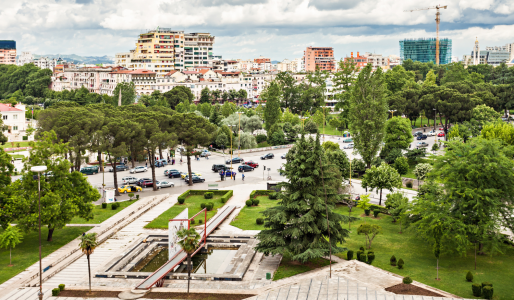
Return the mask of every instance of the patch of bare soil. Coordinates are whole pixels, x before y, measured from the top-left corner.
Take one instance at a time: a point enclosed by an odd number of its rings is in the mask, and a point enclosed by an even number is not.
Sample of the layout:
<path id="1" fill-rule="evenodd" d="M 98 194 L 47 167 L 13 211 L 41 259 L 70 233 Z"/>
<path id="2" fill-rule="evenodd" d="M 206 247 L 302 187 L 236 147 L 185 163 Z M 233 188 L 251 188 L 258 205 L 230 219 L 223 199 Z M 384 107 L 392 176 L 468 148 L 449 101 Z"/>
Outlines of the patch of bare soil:
<path id="1" fill-rule="evenodd" d="M 386 288 L 385 290 L 396 294 L 409 295 L 429 296 L 436 297 L 444 297 L 444 296 L 428 290 L 411 284 L 407 284 L 402 283 Z"/>
<path id="2" fill-rule="evenodd" d="M 117 298 L 120 291 L 92 291 L 90 295 L 88 290 L 64 290 L 59 293 L 59 297 L 81 297 L 86 298 L 84 297 L 97 298 L 107 298 L 111 297 Z"/>

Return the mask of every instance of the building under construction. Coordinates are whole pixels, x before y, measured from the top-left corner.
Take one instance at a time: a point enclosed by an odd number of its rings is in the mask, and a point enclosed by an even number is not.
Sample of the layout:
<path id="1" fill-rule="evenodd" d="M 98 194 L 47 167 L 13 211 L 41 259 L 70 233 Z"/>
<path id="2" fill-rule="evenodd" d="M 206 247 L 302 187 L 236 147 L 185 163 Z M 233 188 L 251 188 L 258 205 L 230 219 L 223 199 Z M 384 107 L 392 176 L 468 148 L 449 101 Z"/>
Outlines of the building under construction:
<path id="1" fill-rule="evenodd" d="M 409 59 L 425 63 L 426 62 L 430 62 L 436 63 L 436 38 L 421 38 L 419 39 L 405 39 L 400 42 L 400 57 L 402 62 Z M 439 60 L 440 64 L 446 64 L 451 63 L 452 49 L 452 40 L 447 38 L 441 38 L 439 41 Z"/>

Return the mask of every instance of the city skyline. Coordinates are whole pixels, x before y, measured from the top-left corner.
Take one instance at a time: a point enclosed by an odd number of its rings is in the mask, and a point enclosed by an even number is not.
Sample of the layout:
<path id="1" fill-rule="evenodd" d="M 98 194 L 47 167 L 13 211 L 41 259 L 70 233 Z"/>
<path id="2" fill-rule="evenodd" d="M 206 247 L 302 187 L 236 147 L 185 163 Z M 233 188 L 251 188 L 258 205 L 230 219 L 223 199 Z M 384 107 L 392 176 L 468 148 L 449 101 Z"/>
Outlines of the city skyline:
<path id="1" fill-rule="evenodd" d="M 373 0 L 356 2 L 327 0 L 283 1 L 212 0 L 176 1 L 154 1 L 153 5 L 130 0 L 119 1 L 115 3 L 101 0 L 42 0 L 38 1 L 20 1 L 5 3 L 0 18 L 5 21 L 0 26 L 0 38 L 16 40 L 18 51 L 28 51 L 39 54 L 113 55 L 135 48 L 136 37 L 140 33 L 158 26 L 191 32 L 209 32 L 216 37 L 213 53 L 227 59 L 238 58 L 245 59 L 263 56 L 279 61 L 303 56 L 303 52 L 307 46 L 334 47 L 334 57 L 339 60 L 353 52 L 373 52 L 385 55 L 399 55 L 399 41 L 405 38 L 435 37 L 435 10 L 416 11 L 411 13 L 404 10 L 421 8 L 439 4 L 435 3 L 405 1 Z M 448 9 L 442 11 L 440 36 L 453 39 L 453 55 L 461 59 L 463 54 L 471 54 L 476 36 L 483 46 L 498 46 L 514 42 L 514 4 L 506 1 L 464 1 L 451 0 L 441 4 L 448 5 Z"/>

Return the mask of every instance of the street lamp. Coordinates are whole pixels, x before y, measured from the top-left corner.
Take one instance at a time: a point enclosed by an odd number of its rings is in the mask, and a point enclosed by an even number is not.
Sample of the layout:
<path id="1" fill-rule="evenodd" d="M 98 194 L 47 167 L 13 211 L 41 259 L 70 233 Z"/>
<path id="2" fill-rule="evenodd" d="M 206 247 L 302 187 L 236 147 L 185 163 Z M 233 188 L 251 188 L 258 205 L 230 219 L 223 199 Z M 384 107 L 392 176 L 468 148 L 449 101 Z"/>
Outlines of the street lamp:
<path id="1" fill-rule="evenodd" d="M 300 118 L 302 121 L 302 131 L 304 128 L 304 120 L 308 118 L 306 117 L 300 116 Z"/>
<path id="2" fill-rule="evenodd" d="M 434 114 L 434 128 L 433 133 L 434 131 L 434 138 L 435 136 L 434 140 L 436 144 L 437 142 L 436 126 L 436 108 L 433 108 Z"/>
<path id="3" fill-rule="evenodd" d="M 39 214 L 39 218 L 38 216 L 39 222 L 39 272 L 40 282 L 38 296 L 40 300 L 44 299 L 43 298 L 42 285 L 42 253 L 41 232 L 41 197 L 40 180 L 41 172 L 43 172 L 47 170 L 47 166 L 33 166 L 30 171 L 38 173 L 38 194 L 39 202 L 38 200 Z"/>
<path id="4" fill-rule="evenodd" d="M 238 155 L 240 158 L 240 131 L 241 133 L 240 126 L 240 118 L 242 113 L 243 115 L 243 112 L 242 111 L 238 111 L 237 113 L 239 116 L 239 120 L 238 135 Z"/>
<path id="5" fill-rule="evenodd" d="M 389 110 L 390 113 L 391 111 L 392 117 L 393 119 L 394 116 L 394 112 L 396 112 L 396 110 Z"/>

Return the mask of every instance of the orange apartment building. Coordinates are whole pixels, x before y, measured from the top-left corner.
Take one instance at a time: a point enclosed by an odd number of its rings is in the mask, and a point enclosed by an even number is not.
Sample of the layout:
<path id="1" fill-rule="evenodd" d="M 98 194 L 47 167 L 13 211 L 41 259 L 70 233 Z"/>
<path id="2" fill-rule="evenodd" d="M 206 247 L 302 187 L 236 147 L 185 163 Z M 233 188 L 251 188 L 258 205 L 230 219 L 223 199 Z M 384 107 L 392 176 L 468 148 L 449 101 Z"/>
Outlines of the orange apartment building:
<path id="1" fill-rule="evenodd" d="M 359 52 L 357 52 L 357 56 L 355 58 L 354 56 L 354 52 L 351 52 L 351 57 L 345 57 L 344 61 L 347 62 L 351 60 L 355 63 L 358 69 L 361 69 L 367 65 L 368 61 L 368 57 L 364 56 L 361 56 Z"/>
<path id="2" fill-rule="evenodd" d="M 16 42 L 12 40 L 0 40 L 0 64 L 11 64 L 15 65 L 16 63 Z"/>
<path id="3" fill-rule="evenodd" d="M 318 68 L 321 70 L 335 71 L 336 67 L 336 63 L 334 58 L 333 49 L 332 47 L 308 47 L 304 52 L 304 57 L 305 69 L 307 72 L 314 71 Z"/>

